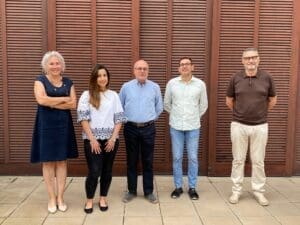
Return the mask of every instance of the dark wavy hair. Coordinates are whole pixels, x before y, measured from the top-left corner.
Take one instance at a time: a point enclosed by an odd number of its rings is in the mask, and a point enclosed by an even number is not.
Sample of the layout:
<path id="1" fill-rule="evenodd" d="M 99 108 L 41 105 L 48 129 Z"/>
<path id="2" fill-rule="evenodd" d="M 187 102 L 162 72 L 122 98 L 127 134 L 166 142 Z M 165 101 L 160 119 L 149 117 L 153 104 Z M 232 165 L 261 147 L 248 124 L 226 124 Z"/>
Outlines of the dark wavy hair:
<path id="1" fill-rule="evenodd" d="M 110 74 L 108 70 L 105 66 L 100 64 L 96 64 L 91 73 L 90 79 L 89 82 L 89 92 L 90 98 L 89 103 L 97 109 L 100 107 L 100 103 L 101 101 L 100 96 L 100 92 L 103 92 L 109 88 L 110 76 Z M 98 76 L 98 71 L 100 70 L 103 69 L 105 70 L 107 74 L 108 82 L 106 85 L 106 86 L 105 90 L 101 89 L 97 82 Z"/>

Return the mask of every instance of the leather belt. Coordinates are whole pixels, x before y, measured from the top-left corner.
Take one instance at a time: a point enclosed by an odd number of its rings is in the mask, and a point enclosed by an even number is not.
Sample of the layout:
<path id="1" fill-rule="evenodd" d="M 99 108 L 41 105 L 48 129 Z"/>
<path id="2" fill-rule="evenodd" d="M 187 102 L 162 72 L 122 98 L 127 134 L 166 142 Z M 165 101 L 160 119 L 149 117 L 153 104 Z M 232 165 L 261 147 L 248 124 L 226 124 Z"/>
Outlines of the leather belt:
<path id="1" fill-rule="evenodd" d="M 146 122 L 142 123 L 138 123 L 129 121 L 126 123 L 129 124 L 138 128 L 141 128 L 149 126 L 153 124 L 154 124 L 154 120 L 153 120 Z"/>

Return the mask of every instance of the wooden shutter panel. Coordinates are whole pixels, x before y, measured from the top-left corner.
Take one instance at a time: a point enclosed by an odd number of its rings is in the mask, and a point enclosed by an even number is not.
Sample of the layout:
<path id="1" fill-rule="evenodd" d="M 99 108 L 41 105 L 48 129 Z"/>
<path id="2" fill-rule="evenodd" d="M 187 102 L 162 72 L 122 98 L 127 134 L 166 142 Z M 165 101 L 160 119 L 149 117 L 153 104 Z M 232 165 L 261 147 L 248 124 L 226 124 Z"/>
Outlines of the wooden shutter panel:
<path id="1" fill-rule="evenodd" d="M 111 77 L 110 88 L 118 93 L 123 83 L 132 79 L 132 52 L 135 51 L 132 47 L 132 26 L 132 21 L 131 14 L 132 2 L 128 0 L 113 0 L 115 1 L 107 0 L 105 1 L 99 0 L 97 2 L 97 62 L 106 65 L 110 71 Z M 123 131 L 120 131 L 120 144 L 118 153 L 115 162 L 116 167 L 121 168 L 118 173 L 122 173 L 123 175 L 126 167 L 126 157 L 125 144 L 123 135 Z"/>
<path id="2" fill-rule="evenodd" d="M 218 47 L 215 51 L 218 51 L 218 65 L 217 74 L 213 74 L 217 79 L 218 92 L 216 100 L 216 138 L 214 174 L 222 175 L 229 174 L 232 160 L 230 136 L 230 123 L 232 118 L 232 114 L 225 106 L 225 101 L 226 91 L 229 80 L 232 75 L 243 68 L 241 61 L 242 52 L 245 48 L 257 45 L 259 50 L 261 59 L 260 68 L 264 69 L 272 74 L 277 87 L 278 103 L 268 116 L 269 126 L 269 138 L 266 155 L 266 169 L 268 175 L 285 175 L 286 155 L 286 141 L 287 129 L 289 82 L 291 75 L 291 59 L 292 45 L 291 36 L 293 20 L 292 18 L 293 12 L 293 1 L 289 1 L 259 0 L 259 4 L 255 1 L 237 1 L 221 0 L 218 6 L 219 8 L 220 18 L 218 25 L 219 32 L 218 36 L 219 40 Z M 250 164 L 247 164 L 247 169 L 249 169 Z"/>
<path id="3" fill-rule="evenodd" d="M 141 3 L 141 14 L 140 47 L 140 56 L 149 63 L 149 79 L 152 80 L 160 85 L 162 96 L 163 96 L 164 91 L 167 80 L 166 81 L 167 73 L 166 69 L 167 53 L 167 24 L 168 20 L 167 9 L 167 0 L 143 0 Z M 155 168 L 160 168 L 159 171 L 168 171 L 170 166 L 169 165 L 170 154 L 169 147 L 166 142 L 169 132 L 167 125 L 168 123 L 165 112 L 163 112 L 156 123 L 156 133 L 154 157 L 154 164 Z"/>
<path id="4" fill-rule="evenodd" d="M 216 162 L 221 163 L 227 162 L 231 164 L 232 158 L 230 136 L 230 124 L 232 117 L 232 113 L 225 105 L 225 99 L 227 87 L 230 78 L 234 73 L 243 68 L 241 61 L 242 51 L 247 47 L 253 45 L 254 25 L 255 18 L 254 17 L 255 4 L 253 0 L 245 1 L 246 0 L 238 1 L 226 1 L 222 0 L 220 7 L 220 30 L 219 39 L 220 43 L 219 50 L 219 64 L 217 76 L 218 76 L 218 84 L 214 84 L 217 86 L 217 97 L 216 101 L 217 107 L 216 124 Z M 214 61 L 213 64 L 217 64 Z"/>
<path id="5" fill-rule="evenodd" d="M 296 119 L 296 127 L 295 144 L 295 155 L 293 173 L 294 171 L 293 175 L 299 175 L 300 173 L 300 56 L 298 59 L 298 74 L 297 97 L 297 102 L 296 106 L 297 110 Z M 300 41 L 299 39 L 298 46 L 300 46 Z M 300 53 L 300 50 L 298 50 L 299 51 Z"/>
<path id="6" fill-rule="evenodd" d="M 172 68 L 171 76 L 174 77 L 178 76 L 179 58 L 186 56 L 192 58 L 195 69 L 193 73 L 194 76 L 203 80 L 208 87 L 208 78 L 209 74 L 205 73 L 208 69 L 207 58 L 210 58 L 208 51 L 207 40 L 208 40 L 209 32 L 207 13 L 209 9 L 206 7 L 208 6 L 207 1 L 191 0 L 175 0 L 173 3 L 172 32 L 172 48 L 170 53 L 172 56 Z M 199 146 L 199 165 L 201 166 L 200 171 L 201 174 L 206 174 L 207 168 L 207 161 L 208 145 L 207 126 L 208 126 L 206 118 L 208 113 L 201 120 L 201 136 Z"/>
<path id="7" fill-rule="evenodd" d="M 42 5 L 41 1 L 29 1 L 24 0 L 20 1 L 6 1 L 6 17 L 7 47 L 8 81 L 8 94 L 9 108 L 9 124 L 10 150 L 9 154 L 10 162 L 15 162 L 28 163 L 29 159 L 34 119 L 35 119 L 36 103 L 33 93 L 33 85 L 36 76 L 41 73 L 40 61 L 41 61 L 43 47 L 42 10 Z"/>
<path id="8" fill-rule="evenodd" d="M 3 163 L 4 161 L 4 126 L 3 107 L 3 99 L 4 95 L 3 90 L 3 76 L 4 78 L 2 71 L 3 73 L 3 63 L 2 54 L 3 50 L 2 43 L 3 45 L 2 35 L 4 31 L 2 30 L 2 26 L 0 26 L 0 70 L 2 75 L 0 78 L 0 118 L 0 163 Z M 2 6 L 0 2 L 0 23 L 1 25 L 3 20 L 2 17 L 3 17 L 2 12 Z"/>
<path id="9" fill-rule="evenodd" d="M 56 48 L 64 57 L 66 64 L 66 70 L 64 74 L 72 80 L 76 90 L 78 100 L 83 91 L 88 89 L 88 82 L 92 67 L 92 34 L 91 1 L 81 0 L 56 0 Z M 83 143 L 81 135 L 82 130 L 80 124 L 77 123 L 77 117 L 76 110 L 72 110 L 73 122 L 75 127 L 79 154 L 79 159 L 70 160 L 75 164 L 85 164 L 85 161 L 83 147 Z"/>
<path id="10" fill-rule="evenodd" d="M 293 1 L 291 0 L 282 1 L 266 0 L 261 0 L 260 9 L 259 34 L 259 47 L 261 58 L 261 67 L 264 68 L 271 73 L 275 81 L 278 99 L 277 105 L 275 107 L 268 116 L 269 126 L 269 138 L 266 155 L 266 160 L 267 164 L 280 165 L 285 165 L 286 161 L 286 137 L 288 134 L 287 130 L 289 93 L 289 83 L 291 75 L 292 29 L 293 31 Z"/>

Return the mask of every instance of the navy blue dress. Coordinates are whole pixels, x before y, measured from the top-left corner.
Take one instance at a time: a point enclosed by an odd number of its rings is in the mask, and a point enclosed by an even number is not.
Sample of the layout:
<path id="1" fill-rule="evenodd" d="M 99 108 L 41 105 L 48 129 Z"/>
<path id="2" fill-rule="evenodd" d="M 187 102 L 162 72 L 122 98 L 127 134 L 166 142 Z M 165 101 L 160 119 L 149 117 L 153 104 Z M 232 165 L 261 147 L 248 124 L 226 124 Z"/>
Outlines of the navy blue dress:
<path id="1" fill-rule="evenodd" d="M 68 158 L 74 158 L 78 157 L 78 152 L 77 145 L 74 128 L 72 120 L 71 111 L 67 110 L 56 109 L 44 106 L 38 104 L 37 112 L 32 140 L 31 155 L 31 163 L 41 162 L 58 161 L 65 160 Z M 63 83 L 61 87 L 56 87 L 52 85 L 45 75 L 37 76 L 37 80 L 42 82 L 45 88 L 47 95 L 53 97 L 65 97 L 70 95 L 71 88 L 73 83 L 70 79 L 63 77 Z"/>

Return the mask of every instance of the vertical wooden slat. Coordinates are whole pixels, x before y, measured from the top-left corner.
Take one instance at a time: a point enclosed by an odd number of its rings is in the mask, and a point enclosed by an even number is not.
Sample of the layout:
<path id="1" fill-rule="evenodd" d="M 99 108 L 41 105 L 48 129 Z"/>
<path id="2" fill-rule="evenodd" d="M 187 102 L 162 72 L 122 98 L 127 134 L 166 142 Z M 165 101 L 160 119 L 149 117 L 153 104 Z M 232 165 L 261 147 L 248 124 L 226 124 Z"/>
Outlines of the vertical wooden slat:
<path id="1" fill-rule="evenodd" d="M 91 0 L 91 32 L 92 38 L 91 36 L 92 48 L 92 65 L 95 65 L 97 62 L 97 18 L 96 20 L 97 15 L 96 8 L 97 4 L 97 0 Z"/>
<path id="2" fill-rule="evenodd" d="M 47 1 L 48 5 L 48 50 L 56 50 L 56 0 L 50 0 L 52 1 Z"/>
<path id="3" fill-rule="evenodd" d="M 140 6 L 141 6 L 140 29 L 140 56 L 149 63 L 149 79 L 159 84 L 161 88 L 162 93 L 164 93 L 164 88 L 167 81 L 166 78 L 166 63 L 168 55 L 167 48 L 167 44 L 168 4 L 167 0 L 142 0 Z M 156 133 L 154 157 L 154 168 L 162 172 L 168 171 L 170 162 L 170 149 L 166 142 L 167 138 L 166 137 L 166 125 L 169 123 L 166 119 L 166 114 L 163 112 L 156 124 Z"/>
<path id="4" fill-rule="evenodd" d="M 95 36 L 95 27 L 93 27 L 93 23 L 95 23 L 95 18 L 91 17 L 97 15 L 91 7 L 95 7 L 95 1 L 77 0 L 56 0 L 56 49 L 64 56 L 66 63 L 66 70 L 64 75 L 72 79 L 77 93 L 77 97 L 79 98 L 83 91 L 88 89 L 88 81 L 92 68 L 92 63 L 95 62 L 95 51 L 97 47 L 94 42 Z M 83 150 L 83 144 L 81 134 L 82 130 L 80 124 L 76 123 L 77 116 L 76 115 L 76 110 L 72 111 L 74 125 L 76 132 L 77 142 L 79 150 L 79 159 L 72 160 L 72 164 L 78 164 L 85 165 L 85 160 Z M 74 165 L 74 171 L 78 170 Z"/>
<path id="5" fill-rule="evenodd" d="M 293 27 L 293 1 L 291 0 L 282 1 L 266 0 L 260 0 L 260 13 L 259 36 L 258 48 L 259 48 L 261 61 L 260 66 L 271 73 L 275 81 L 278 98 L 277 104 L 273 110 L 268 114 L 269 130 L 269 139 L 266 154 L 266 167 L 269 165 L 275 165 L 278 167 L 283 167 L 282 175 L 291 174 L 291 169 L 288 157 L 288 152 L 291 151 L 287 149 L 288 139 L 288 132 L 294 131 L 294 127 L 291 123 L 288 131 L 288 120 L 294 116 L 293 110 L 294 104 L 289 106 L 290 92 L 292 85 L 291 81 L 292 77 L 291 72 L 292 33 Z M 273 171 L 267 169 L 271 174 Z"/>
<path id="6" fill-rule="evenodd" d="M 140 57 L 140 16 L 140 0 L 132 0 L 131 6 L 131 14 L 132 28 L 132 32 L 131 36 L 132 40 L 132 66 Z"/>
<path id="7" fill-rule="evenodd" d="M 293 36 L 292 34 L 293 40 L 292 56 L 291 87 L 289 96 L 296 96 L 296 98 L 290 98 L 289 101 L 290 110 L 289 115 L 295 115 L 295 117 L 291 116 L 288 121 L 288 130 L 292 134 L 294 129 L 295 135 L 291 135 L 288 137 L 287 152 L 287 157 L 291 163 L 286 166 L 292 166 L 292 171 L 293 175 L 300 175 L 300 15 L 298 11 L 300 8 L 300 1 L 294 1 L 294 17 Z M 285 168 L 289 173 L 289 167 Z"/>
<path id="8" fill-rule="evenodd" d="M 118 92 L 123 84 L 133 78 L 132 69 L 133 62 L 140 57 L 139 52 L 139 1 L 119 0 L 112 1 L 108 0 L 97 0 L 97 38 L 98 62 L 107 66 L 111 74 L 110 90 L 111 89 Z M 123 174 L 126 168 L 126 155 L 124 139 L 121 131 L 120 133 L 120 144 L 118 153 L 115 160 L 116 173 Z M 132 19 L 138 20 L 133 22 Z"/>
<path id="9" fill-rule="evenodd" d="M 6 2 L 6 12 L 7 56 L 7 90 L 5 90 L 8 97 L 8 116 L 6 121 L 8 121 L 9 143 L 8 152 L 6 156 L 10 163 L 28 163 L 29 159 L 32 133 L 35 116 L 36 106 L 36 102 L 33 95 L 33 85 L 35 78 L 41 71 L 40 62 L 42 55 L 44 41 L 42 39 L 47 37 L 43 37 L 42 19 L 43 21 L 42 10 L 42 1 L 21 0 L 23 1 L 10 0 Z"/>
<path id="10" fill-rule="evenodd" d="M 0 90 L 1 97 L 0 102 L 2 106 L 0 110 L 0 125 L 1 123 L 0 130 L 0 158 L 1 162 L 7 163 L 8 161 L 9 149 L 9 145 L 8 122 L 8 107 L 7 84 L 7 50 L 6 43 L 7 45 L 6 38 L 7 38 L 6 33 L 6 14 L 5 5 L 6 7 L 5 1 L 1 1 L 0 4 L 0 21 L 1 25 L 0 32 L 0 39 L 1 45 L 0 43 L 1 49 L 0 70 L 2 73 L 0 85 L 1 85 Z"/>

